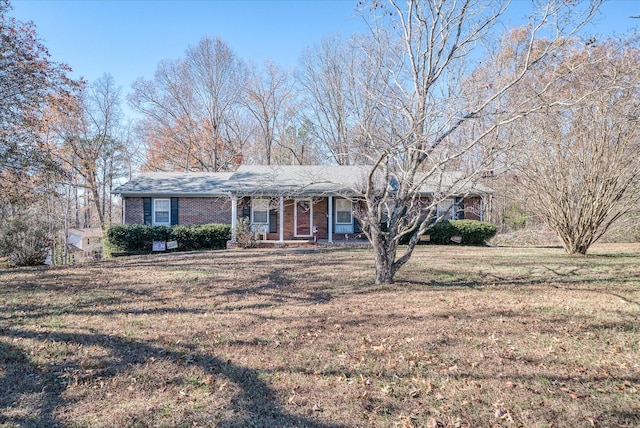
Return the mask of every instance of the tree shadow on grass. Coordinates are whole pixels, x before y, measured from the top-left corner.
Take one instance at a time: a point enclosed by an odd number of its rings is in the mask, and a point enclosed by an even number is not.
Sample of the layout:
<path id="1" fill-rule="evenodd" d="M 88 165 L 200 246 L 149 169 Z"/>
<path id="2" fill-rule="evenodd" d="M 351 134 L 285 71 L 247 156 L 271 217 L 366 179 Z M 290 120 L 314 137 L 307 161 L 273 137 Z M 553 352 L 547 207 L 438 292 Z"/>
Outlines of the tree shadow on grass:
<path id="1" fill-rule="evenodd" d="M 589 284 L 594 283 L 598 284 L 602 281 L 584 281 L 582 282 L 577 282 L 574 284 L 563 284 L 557 285 L 553 284 L 549 284 L 550 287 L 561 290 L 583 292 L 589 292 L 599 294 L 603 296 L 615 297 L 627 303 L 640 307 L 640 302 L 632 299 L 619 293 L 615 292 L 611 290 L 605 286 L 597 288 L 589 287 L 591 288 L 584 288 L 577 286 L 572 286 L 574 285 Z"/>
<path id="2" fill-rule="evenodd" d="M 263 273 L 258 275 L 256 280 L 236 287 L 223 289 L 215 293 L 215 297 L 222 297 L 228 299 L 232 297 L 236 298 L 249 295 L 254 296 L 259 296 L 268 299 L 269 306 L 284 304 L 289 301 L 312 304 L 327 303 L 331 300 L 332 294 L 323 287 L 319 287 L 299 286 L 303 283 L 314 284 L 316 280 L 311 274 L 302 279 L 295 276 L 291 269 L 280 267 L 273 267 Z"/>
<path id="3" fill-rule="evenodd" d="M 592 292 L 605 296 L 614 297 L 633 305 L 640 306 L 640 302 L 626 295 L 616 292 L 615 288 L 619 288 L 621 283 L 635 281 L 634 273 L 620 273 L 613 272 L 608 276 L 593 278 L 585 277 L 579 273 L 581 267 L 573 267 L 565 273 L 541 264 L 542 268 L 552 276 L 532 275 L 524 275 L 512 277 L 502 277 L 491 274 L 481 274 L 477 277 L 470 276 L 466 278 L 454 278 L 450 280 L 424 279 L 417 279 L 399 276 L 395 284 L 406 285 L 415 289 L 431 289 L 435 291 L 441 289 L 468 288 L 483 292 L 483 287 L 495 285 L 509 287 L 509 286 L 522 287 L 547 286 L 563 290 L 581 292 Z M 432 270 L 432 276 L 436 278 L 445 275 L 453 275 L 455 270 Z M 608 284 L 617 284 L 612 286 Z"/>
<path id="4" fill-rule="evenodd" d="M 441 281 L 433 280 L 422 280 L 400 279 L 396 283 L 416 288 L 417 289 L 432 288 L 434 291 L 444 289 L 467 288 L 480 291 L 483 284 L 479 281 L 470 279 L 468 280 Z"/>
<path id="5" fill-rule="evenodd" d="M 58 414 L 69 402 L 63 395 L 66 387 L 65 380 L 59 374 L 81 368 L 71 366 L 66 362 L 39 365 L 32 362 L 26 352 L 18 346 L 6 342 L 19 342 L 23 340 L 45 340 L 50 342 L 71 343 L 85 347 L 94 346 L 108 349 L 113 356 L 103 362 L 105 366 L 101 373 L 104 377 L 113 377 L 130 369 L 134 365 L 150 360 L 163 360 L 176 364 L 186 364 L 199 368 L 213 376 L 226 378 L 240 389 L 238 395 L 229 401 L 229 408 L 236 416 L 214 421 L 217 427 L 270 427 L 275 426 L 325 428 L 339 428 L 343 425 L 323 423 L 313 419 L 286 413 L 278 401 L 276 394 L 261 378 L 257 370 L 235 364 L 230 361 L 224 361 L 215 356 L 203 354 L 190 354 L 145 343 L 138 342 L 115 336 L 96 333 L 66 333 L 50 332 L 45 334 L 16 329 L 0 329 L 0 336 L 5 338 L 0 344 L 0 406 L 4 410 L 0 415 L 0 424 L 25 427 L 54 427 L 67 425 L 70 421 L 60 419 Z M 35 395 L 36 403 L 20 403 L 29 395 Z M 191 426 L 192 420 L 181 420 L 174 423 L 180 426 Z M 21 405 L 29 408 L 19 410 Z M 141 415 L 146 410 L 140 409 Z"/>
<path id="6" fill-rule="evenodd" d="M 31 362 L 28 356 L 20 347 L 0 341 L 0 383 L 0 426 L 41 427 L 50 427 L 63 426 L 62 422 L 56 420 L 53 413 L 56 406 L 57 397 L 62 393 L 59 383 L 48 381 L 47 377 L 52 378 L 52 375 L 48 376 L 36 365 Z M 28 411 L 20 409 L 25 406 L 29 406 Z"/>

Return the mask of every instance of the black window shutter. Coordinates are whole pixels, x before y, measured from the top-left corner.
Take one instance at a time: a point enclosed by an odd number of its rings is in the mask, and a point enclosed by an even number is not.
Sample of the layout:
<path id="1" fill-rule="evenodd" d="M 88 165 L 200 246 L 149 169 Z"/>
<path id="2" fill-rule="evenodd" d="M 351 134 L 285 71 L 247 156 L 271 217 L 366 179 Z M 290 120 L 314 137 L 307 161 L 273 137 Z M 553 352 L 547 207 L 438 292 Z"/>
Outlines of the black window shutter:
<path id="1" fill-rule="evenodd" d="M 250 218 L 251 214 L 251 208 L 250 201 L 247 199 L 246 198 L 243 202 L 242 209 L 242 217 L 245 218 Z"/>
<path id="2" fill-rule="evenodd" d="M 456 208 L 455 206 L 456 214 L 456 219 L 460 220 L 464 220 L 465 216 L 464 211 L 464 198 L 460 197 L 456 199 Z"/>
<path id="3" fill-rule="evenodd" d="M 360 221 L 354 216 L 353 218 L 354 224 L 354 233 L 362 233 L 362 225 Z"/>
<path id="4" fill-rule="evenodd" d="M 278 231 L 277 216 L 277 210 L 273 209 L 272 208 L 269 212 L 269 233 L 277 233 Z"/>
<path id="5" fill-rule="evenodd" d="M 144 197 L 146 198 L 143 198 L 143 224 L 146 225 L 151 225 L 152 223 L 152 198 L 148 197 Z"/>
<path id="6" fill-rule="evenodd" d="M 178 198 L 176 197 L 172 197 L 171 200 L 171 225 L 175 225 L 179 224 L 178 219 L 179 221 L 178 212 Z"/>

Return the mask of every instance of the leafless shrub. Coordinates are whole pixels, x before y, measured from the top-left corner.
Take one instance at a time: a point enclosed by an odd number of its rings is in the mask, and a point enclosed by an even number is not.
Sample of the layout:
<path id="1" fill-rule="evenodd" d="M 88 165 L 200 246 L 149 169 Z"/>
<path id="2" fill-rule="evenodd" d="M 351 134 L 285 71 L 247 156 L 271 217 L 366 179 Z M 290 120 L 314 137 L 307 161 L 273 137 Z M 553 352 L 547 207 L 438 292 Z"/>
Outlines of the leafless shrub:
<path id="1" fill-rule="evenodd" d="M 7 219 L 0 227 L 0 255 L 6 256 L 9 262 L 14 265 L 21 266 L 31 266 L 43 264 L 47 256 L 47 249 L 49 245 L 49 237 L 46 222 L 42 222 L 38 221 L 28 214 L 23 217 L 14 216 Z"/>
<path id="2" fill-rule="evenodd" d="M 239 245 L 243 248 L 253 248 L 257 247 L 257 243 L 254 232 L 251 229 L 251 223 L 249 217 L 244 217 L 237 223 L 236 230 L 236 240 Z"/>

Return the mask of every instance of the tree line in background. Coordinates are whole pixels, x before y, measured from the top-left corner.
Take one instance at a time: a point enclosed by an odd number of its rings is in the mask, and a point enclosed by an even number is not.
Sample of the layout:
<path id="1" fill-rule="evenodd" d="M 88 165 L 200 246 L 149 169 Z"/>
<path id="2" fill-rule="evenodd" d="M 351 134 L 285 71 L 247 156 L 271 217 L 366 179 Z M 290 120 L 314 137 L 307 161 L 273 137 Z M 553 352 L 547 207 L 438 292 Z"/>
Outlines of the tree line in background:
<path id="1" fill-rule="evenodd" d="M 92 83 L 69 80 L 66 66 L 51 62 L 32 25 L 12 20 L 8 0 L 1 0 L 2 63 L 0 88 L 2 219 L 48 229 L 42 233 L 50 238 L 67 227 L 106 227 L 117 217 L 111 193 L 114 183 L 137 171 L 228 171 L 242 163 L 276 165 L 321 164 L 372 164 L 362 195 L 366 208 L 357 214 L 376 251 L 377 282 L 391 282 L 396 271 L 409 259 L 420 234 L 431 227 L 424 214 L 465 183 L 487 180 L 495 188 L 494 221 L 514 227 L 537 218 L 560 236 L 568 253 L 583 253 L 613 225 L 637 206 L 640 84 L 638 40 L 635 35 L 586 37 L 584 27 L 596 14 L 601 2 L 542 1 L 521 27 L 499 30 L 509 3 L 466 0 L 459 2 L 408 1 L 360 2 L 356 5 L 371 32 L 348 37 L 330 36 L 303 52 L 296 70 L 285 70 L 269 60 L 261 67 L 245 62 L 221 39 L 204 38 L 186 50 L 183 58 L 160 62 L 152 79 L 137 79 L 125 99 L 140 118 L 132 122 L 122 115 L 122 91 L 108 74 Z M 441 193 L 425 208 L 416 191 L 426 183 L 441 183 Z M 450 171 L 460 172 L 458 182 L 443 184 L 441 178 Z"/>
<path id="2" fill-rule="evenodd" d="M 120 90 L 108 74 L 90 84 L 81 80 L 73 80 L 68 77 L 70 70 L 66 65 L 51 61 L 47 49 L 38 38 L 33 24 L 18 21 L 9 16 L 11 6 L 7 0 L 0 0 L 0 121 L 0 203 L 0 253 L 10 254 L 18 262 L 33 263 L 42 260 L 60 236 L 66 237 L 69 228 L 106 227 L 113 221 L 114 205 L 111 193 L 115 180 L 127 175 L 130 169 L 132 154 L 128 130 L 123 121 Z M 61 239 L 59 257 L 63 260 L 67 259 L 67 242 Z"/>

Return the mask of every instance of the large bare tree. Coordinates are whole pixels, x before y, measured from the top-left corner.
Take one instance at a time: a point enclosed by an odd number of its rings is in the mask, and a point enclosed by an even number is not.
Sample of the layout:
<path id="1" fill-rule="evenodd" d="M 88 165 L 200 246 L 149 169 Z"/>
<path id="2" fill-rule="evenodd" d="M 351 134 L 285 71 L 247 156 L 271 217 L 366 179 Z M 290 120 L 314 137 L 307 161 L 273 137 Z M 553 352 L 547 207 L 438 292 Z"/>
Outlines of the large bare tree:
<path id="1" fill-rule="evenodd" d="M 500 39 L 497 35 L 500 19 L 510 4 L 474 0 L 450 1 L 390 1 L 386 2 L 366 2 L 364 12 L 373 34 L 372 42 L 359 47 L 376 66 L 366 68 L 375 73 L 376 85 L 362 91 L 362 80 L 359 89 L 375 103 L 376 121 L 354 116 L 361 134 L 369 138 L 371 170 L 364 184 L 364 207 L 359 214 L 364 230 L 374 247 L 377 283 L 390 283 L 399 269 L 409 260 L 420 235 L 431 226 L 431 214 L 438 203 L 468 187 L 500 149 L 484 143 L 503 126 L 542 108 L 549 101 L 539 102 L 536 94 L 525 102 L 511 103 L 512 92 L 518 92 L 526 76 L 545 67 L 546 61 L 596 10 L 598 2 L 549 1 L 530 14 L 530 22 L 524 27 Z M 473 73 L 484 68 L 480 60 L 500 64 L 499 72 L 489 75 L 483 90 L 470 95 L 464 91 L 464 84 L 482 74 Z M 435 191 L 428 200 L 418 197 L 426 185 Z M 507 38 L 518 36 L 517 50 L 503 51 L 506 47 L 515 45 Z M 399 254 L 399 243 L 405 240 L 409 243 Z"/>
<path id="2" fill-rule="evenodd" d="M 85 199 L 81 205 L 76 196 L 77 217 L 81 210 L 85 218 L 76 220 L 76 226 L 86 227 L 97 226 L 104 229 L 110 225 L 112 217 L 112 197 L 111 192 L 114 180 L 125 175 L 125 148 L 122 137 L 122 118 L 120 89 L 111 75 L 105 74 L 85 88 L 75 97 L 58 98 L 57 109 L 51 109 L 49 116 L 50 140 L 49 150 L 61 164 L 65 165 L 68 180 L 81 190 L 75 194 Z M 94 216 L 97 220 L 97 224 L 93 224 Z"/>
<path id="3" fill-rule="evenodd" d="M 282 133 L 286 126 L 291 124 L 291 120 L 294 115 L 297 94 L 292 81 L 292 76 L 268 59 L 261 70 L 253 69 L 250 75 L 245 91 L 244 104 L 249 111 L 255 123 L 254 136 L 259 155 L 257 160 L 261 163 L 269 165 L 275 160 L 280 160 L 274 158 L 275 151 L 282 146 Z"/>
<path id="4" fill-rule="evenodd" d="M 329 160 L 341 165 L 349 165 L 353 163 L 351 143 L 351 127 L 352 115 L 349 102 L 349 81 L 351 77 L 351 67 L 350 44 L 339 36 L 335 35 L 324 39 L 318 44 L 306 50 L 301 57 L 297 78 L 305 98 L 304 102 L 306 106 L 305 113 L 308 122 L 313 124 L 312 132 Z"/>
<path id="5" fill-rule="evenodd" d="M 198 44 L 187 49 L 185 58 L 173 61 L 164 61 L 159 64 L 152 81 L 138 79 L 133 85 L 133 92 L 128 99 L 132 107 L 144 116 L 138 128 L 147 145 L 148 160 L 145 168 L 152 170 L 217 171 L 229 169 L 233 158 L 247 141 L 247 131 L 243 127 L 240 105 L 247 77 L 246 67 L 223 40 L 204 37 Z"/>
<path id="6" fill-rule="evenodd" d="M 370 153 L 380 148 L 379 141 L 384 140 L 383 112 L 387 113 L 380 103 L 392 86 L 387 85 L 392 77 L 385 61 L 394 61 L 398 59 L 386 32 L 378 31 L 371 34 L 354 34 L 347 40 L 336 35 L 325 38 L 318 44 L 307 49 L 301 57 L 297 79 L 304 95 L 304 106 L 301 110 L 306 122 L 313 124 L 311 130 L 319 150 L 328 161 L 344 165 L 367 163 L 370 159 Z"/>
<path id="7" fill-rule="evenodd" d="M 565 250 L 571 254 L 584 254 L 616 222 L 626 214 L 638 208 L 638 196 L 640 192 L 640 72 L 640 51 L 637 44 L 631 41 L 609 40 L 598 42 L 593 39 L 584 44 L 576 44 L 558 63 L 551 76 L 571 68 L 572 74 L 554 84 L 552 95 L 565 101 L 530 116 L 522 128 L 520 137 L 526 150 L 521 151 L 521 161 L 518 165 L 518 179 L 530 195 L 531 207 L 562 240 Z"/>

